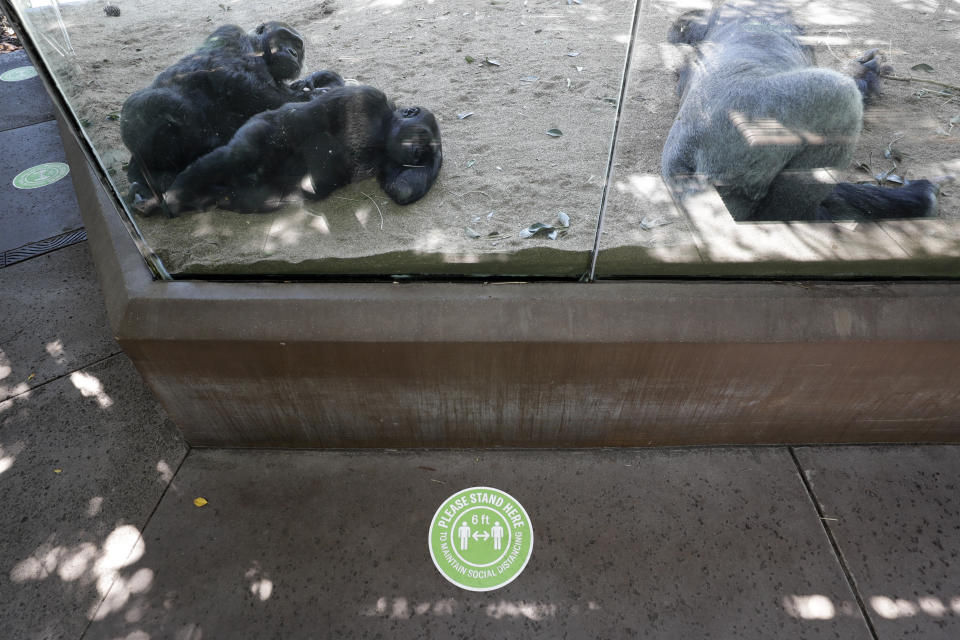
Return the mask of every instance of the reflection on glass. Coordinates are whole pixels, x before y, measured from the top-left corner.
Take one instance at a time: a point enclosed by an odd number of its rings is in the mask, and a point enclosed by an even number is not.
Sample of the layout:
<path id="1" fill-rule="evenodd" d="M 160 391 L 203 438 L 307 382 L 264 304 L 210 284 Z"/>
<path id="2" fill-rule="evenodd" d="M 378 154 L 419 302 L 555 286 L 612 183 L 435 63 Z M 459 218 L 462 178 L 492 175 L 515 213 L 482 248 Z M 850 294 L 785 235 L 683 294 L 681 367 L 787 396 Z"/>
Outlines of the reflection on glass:
<path id="1" fill-rule="evenodd" d="M 912 3 L 908 9 L 896 1 L 822 3 L 737 0 L 713 10 L 706 2 L 654 2 L 645 14 L 636 40 L 625 103 L 643 103 L 646 109 L 624 111 L 598 261 L 598 275 L 674 273 L 696 275 L 957 275 L 951 259 L 960 254 L 960 215 L 953 176 L 960 169 L 956 141 L 946 126 L 958 112 L 954 99 L 960 92 L 956 69 L 917 64 L 932 51 L 956 49 L 958 30 L 943 27 L 957 16 L 957 6 L 944 2 Z M 915 24 L 903 32 L 905 12 L 915 18 Z M 934 82 L 900 82 L 908 75 Z"/>
<path id="2" fill-rule="evenodd" d="M 690 11 L 681 16 L 670 32 L 671 43 L 691 45 L 695 52 L 679 71 L 680 109 L 667 137 L 662 159 L 663 177 L 682 199 L 703 178 L 719 191 L 736 221 L 914 218 L 927 217 L 936 213 L 937 186 L 928 180 L 895 180 L 902 188 L 840 183 L 807 175 L 820 168 L 843 168 L 850 163 L 861 132 L 864 104 L 880 93 L 881 74 L 890 71 L 876 48 L 857 57 L 852 75 L 815 67 L 811 49 L 800 43 L 801 32 L 786 9 L 745 3 L 728 4 L 715 11 Z"/>
<path id="3" fill-rule="evenodd" d="M 587 270 L 596 232 L 635 3 L 626 1 L 480 0 L 465 3 L 422 0 L 293 1 L 284 3 L 216 2 L 116 3 L 120 15 L 107 15 L 101 2 L 15 3 L 49 63 L 58 58 L 73 68 L 69 76 L 53 70 L 147 243 L 174 276 L 214 274 L 392 275 L 465 274 L 579 277 Z"/>

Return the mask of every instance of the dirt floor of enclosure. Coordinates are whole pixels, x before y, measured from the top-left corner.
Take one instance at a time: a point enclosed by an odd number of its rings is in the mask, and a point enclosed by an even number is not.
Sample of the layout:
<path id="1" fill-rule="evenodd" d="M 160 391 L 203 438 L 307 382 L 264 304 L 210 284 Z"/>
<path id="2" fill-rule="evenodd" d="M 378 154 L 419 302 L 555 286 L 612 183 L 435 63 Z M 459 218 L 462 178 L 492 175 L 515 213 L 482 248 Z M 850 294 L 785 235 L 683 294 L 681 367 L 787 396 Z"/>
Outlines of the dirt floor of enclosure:
<path id="1" fill-rule="evenodd" d="M 65 43 L 47 8 L 32 10 L 36 22 L 48 24 L 46 50 L 73 48 L 57 71 L 82 122 L 121 191 L 127 187 L 122 168 L 129 157 L 121 142 L 117 117 L 124 99 L 194 47 L 217 26 L 230 22 L 248 29 L 265 20 L 281 20 L 301 31 L 306 41 L 306 72 L 326 68 L 383 90 L 400 105 L 424 105 L 436 113 L 443 135 L 444 167 L 430 194 L 407 208 L 393 204 L 371 179 L 341 190 L 323 202 L 294 205 L 269 214 L 239 214 L 219 209 L 173 219 L 133 216 L 147 241 L 173 274 L 475 274 L 577 276 L 586 272 L 595 239 L 634 8 L 627 0 L 476 0 L 466 3 L 394 0 L 321 2 L 300 0 L 260 8 L 249 3 L 119 1 L 120 17 L 106 17 L 99 2 L 61 4 L 62 21 L 70 40 Z M 660 151 L 677 109 L 673 68 L 680 57 L 675 47 L 666 44 L 666 31 L 677 14 L 709 3 L 680 1 L 643 2 L 601 239 L 600 274 L 711 273 L 719 245 L 738 241 L 736 264 L 760 263 L 752 273 L 770 273 L 764 261 L 781 263 L 772 273 L 791 273 L 792 254 L 751 256 L 750 240 L 711 237 L 678 213 L 658 182 Z M 817 2 L 791 2 L 821 65 L 838 69 L 865 49 L 881 47 L 898 76 L 913 76 L 955 86 L 960 84 L 960 70 L 949 62 L 960 43 L 960 11 L 944 1 Z M 887 81 L 883 97 L 869 109 L 856 160 L 870 171 L 851 167 L 844 179 L 861 181 L 886 171 L 907 178 L 960 172 L 960 101 L 939 85 Z M 914 227 L 849 237 L 850 227 L 837 227 L 838 241 L 819 241 L 807 261 L 828 274 L 837 261 L 859 260 L 870 274 L 874 260 L 916 257 L 917 251 L 938 252 L 936 258 L 960 255 L 951 218 L 960 218 L 960 185 L 946 188 L 941 203 L 942 226 L 924 226 L 919 233 L 937 242 L 902 250 L 918 233 Z M 519 232 L 537 221 L 558 227 L 557 237 L 520 238 Z M 895 168 L 883 152 L 892 145 L 902 159 Z M 857 251 L 836 250 L 837 243 L 856 243 Z M 569 217 L 569 228 L 558 224 L 561 211 Z"/>

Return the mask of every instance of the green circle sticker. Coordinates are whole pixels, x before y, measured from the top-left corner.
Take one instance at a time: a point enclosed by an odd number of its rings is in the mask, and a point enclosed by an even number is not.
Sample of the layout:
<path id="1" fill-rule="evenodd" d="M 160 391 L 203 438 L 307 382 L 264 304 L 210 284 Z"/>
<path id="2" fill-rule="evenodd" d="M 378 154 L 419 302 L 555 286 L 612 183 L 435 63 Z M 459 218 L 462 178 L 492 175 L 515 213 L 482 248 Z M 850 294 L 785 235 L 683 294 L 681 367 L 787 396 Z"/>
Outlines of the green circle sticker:
<path id="1" fill-rule="evenodd" d="M 69 166 L 64 163 L 55 162 L 38 165 L 27 169 L 17 175 L 13 180 L 13 186 L 19 189 L 33 189 L 49 185 L 68 175 L 69 171 Z"/>
<path id="2" fill-rule="evenodd" d="M 0 81 L 13 82 L 25 80 L 37 76 L 37 70 L 32 66 L 24 66 L 11 69 L 0 75 Z"/>
<path id="3" fill-rule="evenodd" d="M 472 591 L 490 591 L 504 586 L 518 577 L 531 557 L 533 545 L 533 530 L 527 513 L 515 499 L 505 492 L 490 487 L 473 487 L 461 491 L 449 497 L 438 509 L 431 522 L 428 542 L 432 560 L 444 578 L 461 588 Z"/>

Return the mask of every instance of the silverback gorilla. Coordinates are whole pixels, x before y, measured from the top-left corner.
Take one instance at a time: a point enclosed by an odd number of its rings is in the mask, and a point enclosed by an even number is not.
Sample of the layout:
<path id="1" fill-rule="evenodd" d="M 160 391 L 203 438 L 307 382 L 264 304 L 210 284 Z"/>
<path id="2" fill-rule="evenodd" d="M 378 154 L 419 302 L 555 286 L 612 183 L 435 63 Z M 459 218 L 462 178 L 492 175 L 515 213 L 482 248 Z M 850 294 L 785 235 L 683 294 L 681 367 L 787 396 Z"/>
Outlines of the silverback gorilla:
<path id="1" fill-rule="evenodd" d="M 304 52 L 303 39 L 295 30 L 279 22 L 268 22 L 260 25 L 248 34 L 235 25 L 221 26 L 208 36 L 197 51 L 183 58 L 161 73 L 150 86 L 134 93 L 125 101 L 121 114 L 121 137 L 132 155 L 128 170 L 132 198 L 154 195 L 167 189 L 176 175 L 197 158 L 226 143 L 251 116 L 292 101 L 307 101 L 315 89 L 344 83 L 335 72 L 321 71 L 288 86 L 285 82 L 296 78 L 301 72 Z"/>
<path id="2" fill-rule="evenodd" d="M 286 196 L 299 192 L 308 198 L 323 199 L 339 187 L 360 179 L 376 176 L 382 189 L 399 205 L 410 204 L 425 195 L 435 180 L 443 162 L 439 128 L 432 112 L 418 107 L 398 108 L 380 91 L 368 86 L 343 86 L 330 89 L 305 103 L 289 103 L 251 118 L 228 143 L 201 157 L 179 174 L 163 196 L 144 203 L 142 210 L 146 215 L 163 209 L 172 217 L 185 210 L 201 209 L 211 205 L 242 212 L 270 211 L 278 207 Z"/>
<path id="3" fill-rule="evenodd" d="M 811 169 L 848 167 L 861 131 L 864 99 L 878 92 L 881 67 L 875 51 L 864 55 L 855 78 L 813 66 L 812 52 L 798 41 L 801 32 L 784 9 L 745 8 L 728 3 L 710 13 L 695 10 L 682 15 L 670 30 L 669 41 L 692 45 L 696 51 L 679 74 L 680 109 L 661 154 L 663 179 L 682 197 L 701 189 L 704 180 L 715 186 L 735 220 L 821 220 L 917 217 L 935 214 L 937 187 L 927 180 L 915 180 L 896 190 L 867 185 L 822 183 L 812 178 Z"/>

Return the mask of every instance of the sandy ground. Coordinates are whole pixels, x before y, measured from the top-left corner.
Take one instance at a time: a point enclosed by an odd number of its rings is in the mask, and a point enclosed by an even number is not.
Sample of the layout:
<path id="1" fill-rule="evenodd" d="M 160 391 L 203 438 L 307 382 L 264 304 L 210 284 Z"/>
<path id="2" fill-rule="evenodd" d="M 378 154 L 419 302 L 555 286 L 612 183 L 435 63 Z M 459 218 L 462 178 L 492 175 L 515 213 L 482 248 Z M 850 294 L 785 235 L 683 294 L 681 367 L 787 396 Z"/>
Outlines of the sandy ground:
<path id="1" fill-rule="evenodd" d="M 74 55 L 51 57 L 87 131 L 122 192 L 127 189 L 122 167 L 128 155 L 121 144 L 116 116 L 126 96 L 149 83 L 153 76 L 190 50 L 218 25 L 231 22 L 249 28 L 265 20 L 285 20 L 306 37 L 306 71 L 327 68 L 383 90 L 399 104 L 418 104 L 432 109 L 441 124 L 445 161 L 439 179 L 426 199 L 405 208 L 393 204 L 371 179 L 342 190 L 323 202 L 291 206 L 274 213 L 244 215 L 218 210 L 169 219 L 134 217 L 144 236 L 172 273 L 284 273 L 579 275 L 586 270 L 595 235 L 634 5 L 626 0 L 473 0 L 466 2 L 391 0 L 295 1 L 279 3 L 118 0 L 121 16 L 107 19 L 99 1 L 62 5 L 62 19 Z M 677 108 L 672 68 L 678 59 L 675 48 L 665 44 L 666 29 L 679 13 L 706 3 L 668 0 L 644 3 L 620 132 L 610 201 L 603 225 L 602 248 L 622 250 L 606 265 L 611 272 L 637 273 L 636 264 L 701 262 L 703 239 L 679 219 L 660 189 L 641 189 L 645 202 L 624 195 L 639 185 L 655 185 L 661 147 Z M 882 47 L 899 75 L 909 75 L 911 66 L 926 62 L 934 72 L 914 71 L 914 75 L 960 85 L 960 69 L 949 62 L 960 46 L 960 14 L 955 3 L 940 7 L 936 0 L 865 2 L 794 2 L 821 65 L 839 68 L 866 48 Z M 950 130 L 950 119 L 960 114 L 960 101 L 930 92 L 935 86 L 889 82 L 881 102 L 869 110 L 857 158 L 877 172 L 892 168 L 882 152 L 895 137 L 903 158 L 895 173 L 909 177 L 938 173 L 959 157 L 960 123 Z M 534 222 L 554 223 L 560 211 L 569 215 L 570 227 L 556 239 L 519 237 L 519 232 Z M 45 47 L 67 49 L 67 43 L 48 9 L 33 13 L 50 35 Z M 959 217 L 960 187 L 948 189 L 941 206 L 943 217 Z M 865 180 L 869 175 L 851 169 L 848 179 Z M 561 129 L 562 137 L 547 136 L 549 129 Z"/>

